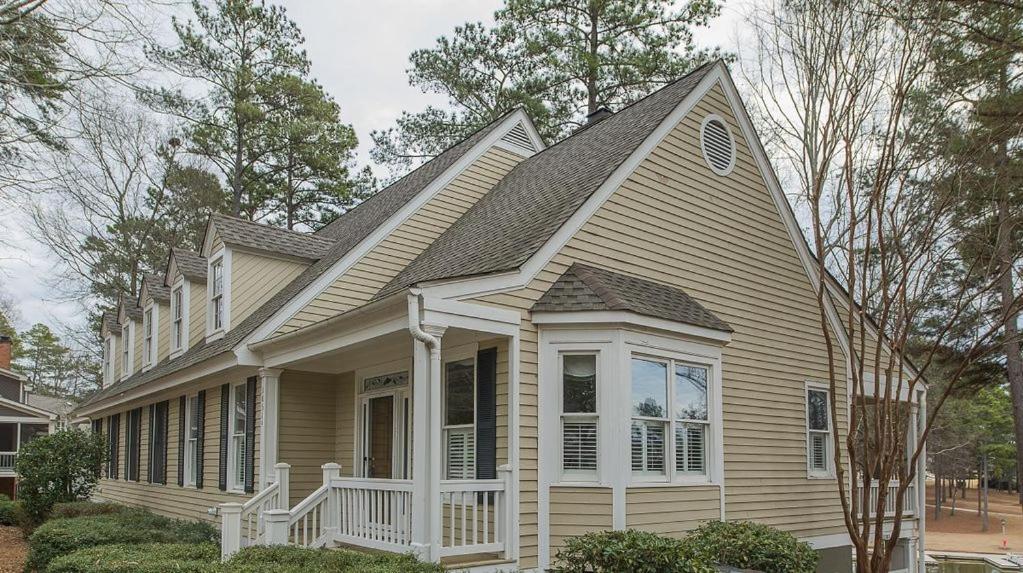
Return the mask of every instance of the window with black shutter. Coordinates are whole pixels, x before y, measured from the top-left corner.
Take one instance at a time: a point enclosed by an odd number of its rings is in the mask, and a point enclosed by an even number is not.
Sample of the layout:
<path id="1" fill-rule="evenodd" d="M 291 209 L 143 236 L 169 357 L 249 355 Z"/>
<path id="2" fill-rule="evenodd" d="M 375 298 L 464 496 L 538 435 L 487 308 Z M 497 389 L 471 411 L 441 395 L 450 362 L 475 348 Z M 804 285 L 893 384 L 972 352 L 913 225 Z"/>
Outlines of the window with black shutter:
<path id="1" fill-rule="evenodd" d="M 118 479 L 119 475 L 119 462 L 120 414 L 115 414 L 108 417 L 107 430 L 107 445 L 108 449 L 106 475 L 107 479 Z"/>
<path id="2" fill-rule="evenodd" d="M 249 377 L 246 384 L 245 422 L 244 426 L 245 430 L 244 479 L 244 491 L 247 493 L 254 493 L 254 474 L 255 466 L 254 462 L 255 452 L 255 413 L 257 377 Z"/>
<path id="3" fill-rule="evenodd" d="M 183 486 L 185 482 L 185 470 L 186 446 L 185 438 L 189 430 L 186 426 L 187 397 L 181 396 L 179 400 L 178 419 L 178 431 L 177 486 Z"/>
<path id="4" fill-rule="evenodd" d="M 169 407 L 169 402 L 165 401 L 150 406 L 150 414 L 148 479 L 150 483 L 166 484 L 167 438 Z"/>
<path id="5" fill-rule="evenodd" d="M 132 481 L 139 481 L 140 471 L 141 426 L 142 418 L 142 408 L 136 408 L 128 412 L 128 421 L 126 441 L 128 448 L 125 464 L 125 479 Z"/>
<path id="6" fill-rule="evenodd" d="M 230 414 L 231 390 L 229 384 L 223 384 L 221 388 L 220 419 L 220 440 L 218 478 L 218 488 L 221 490 L 227 490 L 228 475 L 228 455 L 229 451 L 228 436 Z"/>
<path id="7" fill-rule="evenodd" d="M 206 397 L 206 390 L 198 391 L 197 398 L 197 418 L 196 422 L 197 428 L 196 446 L 195 475 L 195 486 L 199 489 L 203 488 L 204 465 L 204 458 Z"/>
<path id="8" fill-rule="evenodd" d="M 476 416 L 476 479 L 493 479 L 497 478 L 496 442 L 497 391 L 496 387 L 497 367 L 497 348 L 489 348 L 478 351 L 477 356 L 477 388 L 476 397 L 477 401 Z"/>

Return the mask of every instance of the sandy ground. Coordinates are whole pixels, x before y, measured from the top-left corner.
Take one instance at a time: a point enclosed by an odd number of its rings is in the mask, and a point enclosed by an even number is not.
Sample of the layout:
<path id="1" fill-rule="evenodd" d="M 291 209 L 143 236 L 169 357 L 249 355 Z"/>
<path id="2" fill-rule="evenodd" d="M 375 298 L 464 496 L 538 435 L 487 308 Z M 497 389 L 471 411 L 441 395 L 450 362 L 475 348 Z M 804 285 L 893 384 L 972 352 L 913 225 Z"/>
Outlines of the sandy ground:
<path id="1" fill-rule="evenodd" d="M 0 573 L 21 573 L 23 569 L 28 547 L 24 539 L 21 529 L 17 527 L 0 526 Z"/>
<path id="2" fill-rule="evenodd" d="M 986 533 L 981 533 L 981 520 L 977 510 L 977 489 L 968 489 L 966 498 L 956 498 L 956 516 L 950 516 L 949 501 L 944 504 L 940 519 L 935 519 L 933 487 L 927 486 L 926 545 L 927 550 L 939 550 L 990 553 L 1023 552 L 1023 511 L 1017 503 L 1017 494 L 989 491 L 989 502 L 990 530 Z M 1002 536 L 1001 519 L 1006 519 L 1006 534 Z M 1008 549 L 1002 547 L 1003 537 L 1007 542 Z"/>

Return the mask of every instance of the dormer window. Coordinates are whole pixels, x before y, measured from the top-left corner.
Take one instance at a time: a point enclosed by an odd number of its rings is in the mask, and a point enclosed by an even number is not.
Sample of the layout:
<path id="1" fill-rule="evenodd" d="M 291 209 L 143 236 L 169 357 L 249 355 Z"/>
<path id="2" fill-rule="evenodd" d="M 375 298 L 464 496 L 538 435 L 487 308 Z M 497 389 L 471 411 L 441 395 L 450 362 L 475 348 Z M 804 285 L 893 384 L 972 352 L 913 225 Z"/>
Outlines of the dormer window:
<path id="1" fill-rule="evenodd" d="M 132 348 L 131 323 L 127 323 L 122 329 L 122 333 L 121 337 L 122 343 L 122 377 L 126 378 L 130 376 L 133 370 L 132 358 L 131 353 Z"/>
<path id="2" fill-rule="evenodd" d="M 224 309 L 224 280 L 223 257 L 214 261 L 211 265 L 210 273 L 211 279 L 211 297 L 210 302 L 211 306 L 212 328 L 214 332 L 222 330 L 225 322 Z"/>
<path id="3" fill-rule="evenodd" d="M 155 336 L 155 328 L 156 312 L 155 307 L 150 307 L 145 310 L 143 318 L 144 342 L 143 348 L 144 358 L 144 363 L 147 367 L 151 367 L 155 362 L 156 355 Z"/>
<path id="4" fill-rule="evenodd" d="M 178 286 L 172 292 L 171 301 L 172 333 L 172 351 L 180 351 L 184 345 L 185 334 L 184 329 L 184 291 L 183 286 Z"/>
<path id="5" fill-rule="evenodd" d="M 105 346 L 103 354 L 103 374 L 105 382 L 110 383 L 113 378 L 113 366 L 114 342 L 112 336 L 108 336 L 105 341 Z"/>

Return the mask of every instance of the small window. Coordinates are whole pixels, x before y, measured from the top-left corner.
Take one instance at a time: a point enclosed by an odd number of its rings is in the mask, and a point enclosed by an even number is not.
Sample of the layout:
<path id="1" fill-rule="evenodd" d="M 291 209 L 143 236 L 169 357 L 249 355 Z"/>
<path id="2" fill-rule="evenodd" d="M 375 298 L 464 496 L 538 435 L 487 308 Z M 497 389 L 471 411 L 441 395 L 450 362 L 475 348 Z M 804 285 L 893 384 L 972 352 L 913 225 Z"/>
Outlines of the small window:
<path id="1" fill-rule="evenodd" d="M 114 346 L 114 342 L 112 337 L 107 337 L 103 354 L 103 374 L 104 378 L 107 383 L 111 382 L 113 378 L 113 368 L 112 364 L 113 360 L 113 355 L 115 351 Z"/>
<path id="2" fill-rule="evenodd" d="M 148 308 L 144 314 L 143 326 L 144 332 L 144 350 L 145 364 L 149 366 L 153 365 L 155 361 L 154 326 L 154 308 Z"/>
<path id="3" fill-rule="evenodd" d="M 224 295 L 223 290 L 224 286 L 223 267 L 223 259 L 221 258 L 212 263 L 211 268 L 211 305 L 212 327 L 214 332 L 223 329 L 224 325 Z"/>
<path id="4" fill-rule="evenodd" d="M 199 418 L 199 402 L 198 395 L 189 397 L 186 403 L 186 430 L 184 468 L 184 477 L 183 481 L 186 486 L 195 486 L 197 482 L 198 458 Z"/>
<path id="5" fill-rule="evenodd" d="M 444 425 L 443 429 L 445 449 L 445 479 L 475 479 L 475 362 L 472 358 L 445 364 L 444 407 Z"/>
<path id="6" fill-rule="evenodd" d="M 722 117 L 715 115 L 710 115 L 702 122 L 700 138 L 702 151 L 706 162 L 713 172 L 721 176 L 728 175 L 734 167 L 736 157 L 735 142 L 729 128 Z"/>
<path id="7" fill-rule="evenodd" d="M 596 354 L 563 354 L 561 359 L 562 405 L 562 458 L 563 470 L 566 476 L 590 478 L 595 477 L 598 464 L 598 452 L 597 381 Z"/>
<path id="8" fill-rule="evenodd" d="M 247 395 L 246 384 L 242 383 L 232 387 L 232 402 L 230 428 L 231 447 L 230 480 L 230 489 L 240 490 L 244 489 L 245 471 L 245 464 L 247 407 Z"/>
<path id="9" fill-rule="evenodd" d="M 126 378 L 131 374 L 133 366 L 132 367 L 130 354 L 131 342 L 131 332 L 130 323 L 124 326 L 122 330 L 122 334 L 121 338 L 122 342 L 122 376 Z"/>
<path id="10" fill-rule="evenodd" d="M 180 350 L 183 345 L 184 330 L 183 317 L 183 287 L 180 286 L 173 290 L 171 303 L 172 327 L 172 346 L 174 350 Z"/>
<path id="11" fill-rule="evenodd" d="M 831 473 L 832 443 L 829 410 L 829 393 L 826 389 L 814 388 L 807 388 L 807 428 L 808 470 L 811 475 L 821 477 L 830 477 Z"/>

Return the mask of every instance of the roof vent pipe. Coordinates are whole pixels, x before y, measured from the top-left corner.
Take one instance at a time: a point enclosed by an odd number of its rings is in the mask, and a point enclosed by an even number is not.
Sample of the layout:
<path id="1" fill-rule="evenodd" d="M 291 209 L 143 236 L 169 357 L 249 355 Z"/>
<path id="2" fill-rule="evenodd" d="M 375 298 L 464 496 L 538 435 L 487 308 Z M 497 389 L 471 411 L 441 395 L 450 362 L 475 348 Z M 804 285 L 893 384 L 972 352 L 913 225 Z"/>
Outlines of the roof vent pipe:
<path id="1" fill-rule="evenodd" d="M 609 117 L 614 113 L 607 106 L 602 106 L 586 116 L 586 126 L 590 126 L 599 122 Z"/>

